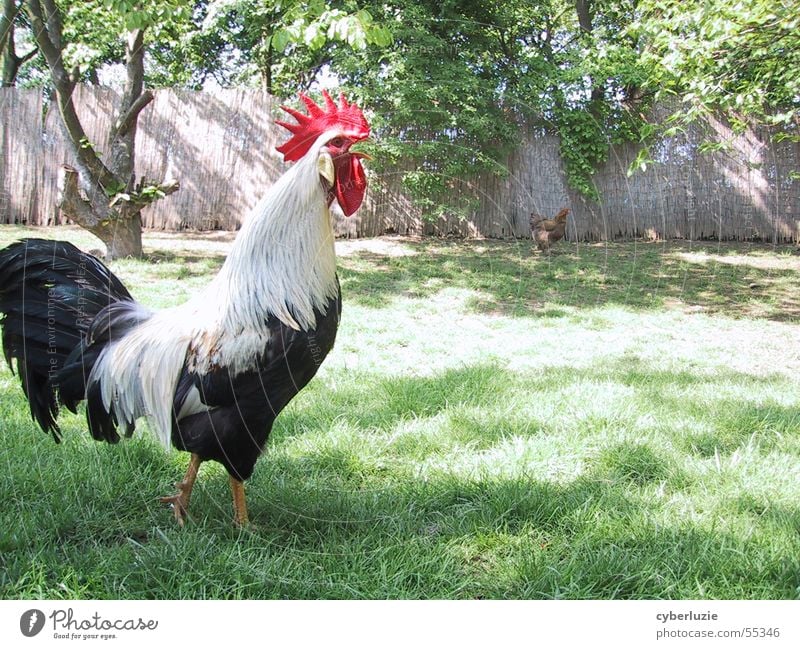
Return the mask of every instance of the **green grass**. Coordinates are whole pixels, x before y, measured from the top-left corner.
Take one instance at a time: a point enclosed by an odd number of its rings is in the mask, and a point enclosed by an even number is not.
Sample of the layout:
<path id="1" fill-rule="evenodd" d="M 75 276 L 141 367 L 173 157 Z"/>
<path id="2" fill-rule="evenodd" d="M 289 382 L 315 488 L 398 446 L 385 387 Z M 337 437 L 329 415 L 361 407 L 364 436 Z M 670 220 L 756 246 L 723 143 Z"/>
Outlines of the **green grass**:
<path id="1" fill-rule="evenodd" d="M 253 527 L 240 533 L 232 525 L 227 478 L 220 465 L 202 465 L 188 526 L 180 530 L 156 497 L 169 493 L 189 461 L 185 454 L 165 453 L 147 434 L 113 447 L 91 441 L 81 416 L 63 416 L 64 442 L 57 446 L 32 424 L 16 378 L 0 369 L 0 598 L 798 598 L 800 589 L 800 259 L 790 248 L 694 243 L 562 244 L 551 258 L 532 251 L 530 242 L 380 240 L 340 242 L 340 273 L 345 304 L 337 345 L 317 377 L 282 414 L 247 490 Z M 137 298 L 156 308 L 180 301 L 206 282 L 222 262 L 228 237 L 194 239 L 165 234 L 146 237 L 149 261 L 112 264 Z M 23 235 L 58 236 L 94 248 L 91 238 L 73 229 L 32 230 L 0 228 L 0 245 Z"/>

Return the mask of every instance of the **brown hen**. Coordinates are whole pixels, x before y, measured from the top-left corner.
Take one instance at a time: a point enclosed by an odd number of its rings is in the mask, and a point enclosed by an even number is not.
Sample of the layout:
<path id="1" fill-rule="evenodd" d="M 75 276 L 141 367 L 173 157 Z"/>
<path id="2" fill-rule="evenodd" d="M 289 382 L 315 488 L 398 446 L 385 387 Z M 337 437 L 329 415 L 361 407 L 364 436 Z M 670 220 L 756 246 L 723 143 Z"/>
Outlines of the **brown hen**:
<path id="1" fill-rule="evenodd" d="M 541 251 L 549 251 L 552 245 L 558 241 L 564 238 L 567 222 L 567 216 L 569 212 L 569 208 L 565 207 L 560 210 L 554 219 L 542 219 L 537 215 L 532 213 L 530 219 L 532 233 L 532 237 Z"/>

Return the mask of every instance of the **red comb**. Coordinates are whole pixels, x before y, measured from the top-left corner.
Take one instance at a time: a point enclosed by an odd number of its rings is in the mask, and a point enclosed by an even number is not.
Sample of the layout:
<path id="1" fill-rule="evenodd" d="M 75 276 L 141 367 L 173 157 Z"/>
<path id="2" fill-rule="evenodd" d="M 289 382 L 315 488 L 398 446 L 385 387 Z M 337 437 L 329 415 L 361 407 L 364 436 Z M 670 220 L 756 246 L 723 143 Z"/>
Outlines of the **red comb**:
<path id="1" fill-rule="evenodd" d="M 296 119 L 296 124 L 280 121 L 275 122 L 292 133 L 292 137 L 276 150 L 284 155 L 284 161 L 289 162 L 298 160 L 305 155 L 317 138 L 328 129 L 338 126 L 342 128 L 343 134 L 358 140 L 364 139 L 369 136 L 370 128 L 361 110 L 354 104 L 348 104 L 343 93 L 340 94 L 338 107 L 326 90 L 322 90 L 322 94 L 325 101 L 325 110 L 304 93 L 298 94 L 308 111 L 308 115 L 287 106 L 280 107 Z"/>

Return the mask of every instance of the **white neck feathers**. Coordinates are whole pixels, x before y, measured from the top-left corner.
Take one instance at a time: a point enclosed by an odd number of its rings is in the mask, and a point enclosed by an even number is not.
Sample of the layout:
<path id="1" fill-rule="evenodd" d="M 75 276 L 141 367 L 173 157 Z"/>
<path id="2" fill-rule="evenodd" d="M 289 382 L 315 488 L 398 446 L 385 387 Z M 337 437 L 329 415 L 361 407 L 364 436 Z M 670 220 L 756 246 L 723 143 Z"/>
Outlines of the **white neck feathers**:
<path id="1" fill-rule="evenodd" d="M 325 191 L 320 181 L 318 164 L 319 150 L 331 135 L 325 134 L 319 138 L 311 150 L 281 177 L 247 217 L 221 270 L 209 286 L 186 305 L 194 324 L 193 345 L 197 367 L 202 368 L 210 363 L 224 365 L 236 370 L 244 369 L 252 365 L 265 348 L 269 335 L 266 325 L 269 316 L 274 316 L 286 325 L 297 330 L 307 330 L 316 327 L 315 310 L 325 313 L 328 302 L 338 293 L 333 229 Z"/>
<path id="2" fill-rule="evenodd" d="M 225 328 L 259 328 L 269 315 L 273 315 L 292 328 L 306 330 L 315 326 L 314 309 L 324 312 L 327 302 L 337 293 L 334 235 L 324 189 L 320 182 L 316 155 L 305 156 L 283 175 L 248 216 L 221 271 L 209 287 L 217 300 L 217 308 L 226 310 Z"/>

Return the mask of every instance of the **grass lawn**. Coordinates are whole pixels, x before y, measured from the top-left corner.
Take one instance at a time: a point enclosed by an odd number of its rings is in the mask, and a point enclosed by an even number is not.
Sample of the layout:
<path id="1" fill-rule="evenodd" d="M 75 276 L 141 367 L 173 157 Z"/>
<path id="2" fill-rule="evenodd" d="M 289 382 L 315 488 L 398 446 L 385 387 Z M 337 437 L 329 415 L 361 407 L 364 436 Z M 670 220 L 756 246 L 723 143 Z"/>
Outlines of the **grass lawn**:
<path id="1" fill-rule="evenodd" d="M 62 416 L 65 441 L 57 446 L 32 423 L 16 377 L 0 365 L 0 598 L 797 598 L 800 592 L 800 259 L 792 249 L 748 244 L 653 243 L 561 244 L 549 259 L 523 242 L 378 239 L 338 243 L 345 310 L 336 347 L 312 382 L 281 416 L 247 491 L 253 529 L 234 530 L 227 477 L 220 465 L 204 464 L 194 493 L 190 523 L 180 530 L 156 497 L 170 493 L 188 463 L 188 455 L 163 451 L 147 434 L 113 447 L 91 441 L 82 417 Z M 112 266 L 139 300 L 157 308 L 183 301 L 221 266 L 230 236 L 148 235 L 149 262 L 118 261 Z M 74 229 L 31 230 L 2 226 L 0 245 L 25 235 L 66 238 L 88 249 L 96 245 L 90 237 Z"/>

